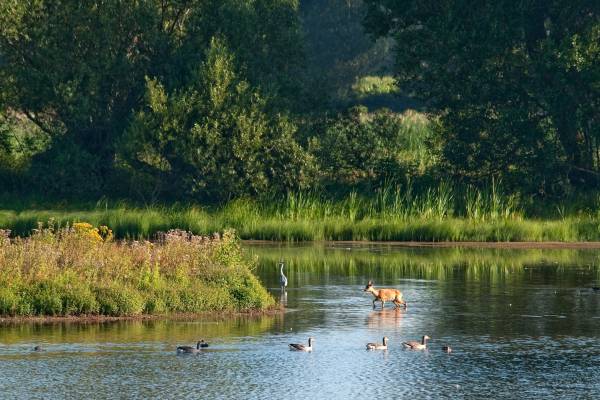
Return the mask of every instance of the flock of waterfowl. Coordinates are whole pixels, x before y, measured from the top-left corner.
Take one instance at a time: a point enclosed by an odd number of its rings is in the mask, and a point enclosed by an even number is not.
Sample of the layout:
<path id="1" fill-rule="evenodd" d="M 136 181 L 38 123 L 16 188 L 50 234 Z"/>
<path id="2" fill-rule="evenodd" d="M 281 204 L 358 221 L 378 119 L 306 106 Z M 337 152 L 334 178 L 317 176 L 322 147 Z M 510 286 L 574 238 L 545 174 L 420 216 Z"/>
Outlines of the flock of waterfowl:
<path id="1" fill-rule="evenodd" d="M 371 280 L 362 291 L 371 293 L 374 297 L 373 304 L 373 309 L 376 309 L 376 302 L 380 302 L 383 310 L 386 301 L 391 301 L 397 309 L 402 306 L 407 310 L 407 303 L 403 299 L 401 291 L 394 289 L 389 289 L 385 288 L 379 289 L 375 289 Z M 427 340 L 431 339 L 428 335 L 423 335 L 420 341 L 409 341 L 401 343 L 405 348 L 411 350 L 427 350 Z M 313 352 L 315 339 L 312 337 L 308 337 L 308 344 L 298 343 L 293 343 L 289 344 L 290 350 L 306 352 Z M 196 353 L 200 352 L 202 348 L 208 347 L 208 344 L 202 340 L 197 343 L 196 348 L 189 346 L 177 346 L 177 353 Z M 388 337 L 384 336 L 381 344 L 377 343 L 366 343 L 366 350 L 388 350 Z M 279 263 L 280 271 L 280 285 L 283 292 L 287 286 L 288 281 L 283 271 L 284 264 L 281 260 Z M 453 352 L 450 346 L 443 346 L 441 350 L 447 353 Z"/>

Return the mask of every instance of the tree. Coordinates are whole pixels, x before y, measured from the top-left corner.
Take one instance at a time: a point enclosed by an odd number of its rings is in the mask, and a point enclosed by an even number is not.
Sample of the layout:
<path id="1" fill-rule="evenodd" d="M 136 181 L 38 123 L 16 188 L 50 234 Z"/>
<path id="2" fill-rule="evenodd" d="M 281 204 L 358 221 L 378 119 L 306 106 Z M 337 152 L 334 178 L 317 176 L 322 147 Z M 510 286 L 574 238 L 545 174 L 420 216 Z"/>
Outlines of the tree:
<path id="1" fill-rule="evenodd" d="M 440 139 L 443 143 L 444 157 L 453 173 L 476 180 L 489 179 L 490 175 L 503 176 L 506 182 L 528 186 L 532 190 L 547 191 L 565 175 L 573 185 L 598 184 L 600 132 L 599 128 L 600 116 L 600 3 L 594 0 L 578 0 L 566 3 L 558 0 L 490 1 L 445 0 L 439 1 L 365 0 L 369 10 L 364 24 L 374 36 L 394 36 L 396 43 L 396 73 L 400 88 L 425 101 L 430 111 L 441 116 L 442 127 Z"/>
<path id="2" fill-rule="evenodd" d="M 297 2 L 292 0 L 142 0 L 135 1 L 105 0 L 82 1 L 78 0 L 5 0 L 0 3 L 0 99 L 6 107 L 26 116 L 53 138 L 50 148 L 33 161 L 36 182 L 48 182 L 44 190 L 53 190 L 61 195 L 77 190 L 95 195 L 106 190 L 115 172 L 115 158 L 124 133 L 134 113 L 142 106 L 146 89 L 146 76 L 157 78 L 168 91 L 182 90 L 196 79 L 195 75 L 213 36 L 220 35 L 228 41 L 244 74 L 252 85 L 264 87 L 269 99 L 269 108 L 279 111 L 291 105 L 295 94 L 292 83 L 301 65 L 302 53 L 297 17 Z M 81 175 L 81 182 L 70 179 Z"/>
<path id="3" fill-rule="evenodd" d="M 240 196 L 303 187 L 303 179 L 309 160 L 294 139 L 295 127 L 288 119 L 280 115 L 268 116 L 264 99 L 248 82 L 240 78 L 234 67 L 234 59 L 222 40 L 214 38 L 206 54 L 206 59 L 196 73 L 196 79 L 183 89 L 169 93 L 157 79 L 147 79 L 146 107 L 137 113 L 123 141 L 123 158 L 126 164 L 139 171 L 145 171 L 163 184 L 163 189 L 167 191 L 182 189 L 184 195 L 206 200 L 221 201 Z"/>
<path id="4" fill-rule="evenodd" d="M 310 139 L 310 150 L 318 162 L 320 177 L 325 186 L 333 189 L 366 188 L 375 188 L 384 184 L 403 183 L 407 179 L 412 179 L 423 174 L 434 163 L 425 147 L 429 132 L 429 125 L 415 113 L 396 114 L 384 109 L 371 113 L 364 107 L 354 107 L 347 112 L 325 122 L 323 129 Z"/>

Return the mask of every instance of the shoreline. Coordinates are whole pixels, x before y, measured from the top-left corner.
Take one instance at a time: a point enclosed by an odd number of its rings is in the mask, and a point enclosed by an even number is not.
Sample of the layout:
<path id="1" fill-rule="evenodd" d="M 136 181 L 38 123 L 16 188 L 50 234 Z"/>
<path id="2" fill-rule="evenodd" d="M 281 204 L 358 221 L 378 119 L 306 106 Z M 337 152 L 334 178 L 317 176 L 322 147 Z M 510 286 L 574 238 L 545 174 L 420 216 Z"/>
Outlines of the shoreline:
<path id="1" fill-rule="evenodd" d="M 263 310 L 256 309 L 244 311 L 210 311 L 199 313 L 185 313 L 154 315 L 147 314 L 127 316 L 86 315 L 74 316 L 0 316 L 0 326 L 4 325 L 29 323 L 42 324 L 69 323 L 101 323 L 125 321 L 157 321 L 161 320 L 178 321 L 192 321 L 207 318 L 223 319 L 236 318 L 253 318 L 265 316 L 274 316 L 286 312 L 284 307 L 277 306 Z"/>
<path id="2" fill-rule="evenodd" d="M 600 249 L 600 241 L 563 242 L 557 241 L 542 241 L 538 242 L 532 241 L 497 242 L 461 241 L 445 241 L 435 242 L 413 241 L 368 241 L 364 240 L 350 241 L 335 240 L 331 241 L 324 240 L 291 242 L 285 241 L 257 240 L 242 240 L 242 244 L 257 245 L 292 245 L 296 246 L 316 244 L 333 245 L 345 245 L 349 246 L 354 245 L 385 245 L 394 247 L 417 248 L 451 248 L 455 247 L 472 248 L 509 249 Z"/>

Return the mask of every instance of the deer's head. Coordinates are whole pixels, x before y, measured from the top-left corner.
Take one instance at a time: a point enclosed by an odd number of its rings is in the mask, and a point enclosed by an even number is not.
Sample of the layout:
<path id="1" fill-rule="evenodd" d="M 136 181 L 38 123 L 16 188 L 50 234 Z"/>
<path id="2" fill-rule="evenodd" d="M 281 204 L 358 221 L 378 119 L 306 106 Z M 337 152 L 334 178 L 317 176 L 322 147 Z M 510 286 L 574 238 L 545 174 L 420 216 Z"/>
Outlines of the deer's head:
<path id="1" fill-rule="evenodd" d="M 366 292 L 368 292 L 372 290 L 373 288 L 373 282 L 371 281 L 370 280 L 366 286 L 363 291 Z"/>

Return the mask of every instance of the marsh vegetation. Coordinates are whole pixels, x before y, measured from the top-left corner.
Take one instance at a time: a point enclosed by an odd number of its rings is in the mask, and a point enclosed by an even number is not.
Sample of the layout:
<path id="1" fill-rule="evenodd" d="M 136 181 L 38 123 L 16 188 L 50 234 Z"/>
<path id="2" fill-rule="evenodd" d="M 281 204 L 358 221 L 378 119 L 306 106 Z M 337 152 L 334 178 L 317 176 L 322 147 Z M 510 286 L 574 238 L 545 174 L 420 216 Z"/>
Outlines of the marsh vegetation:
<path id="1" fill-rule="evenodd" d="M 111 240 L 111 231 L 105 227 L 95 228 L 85 222 L 61 228 L 51 227 L 37 229 L 30 237 L 11 239 L 3 230 L 0 243 L 0 316 L 85 316 L 102 315 L 109 316 L 164 315 L 181 313 L 194 314 L 213 311 L 228 312 L 263 310 L 274 305 L 274 301 L 254 275 L 249 259 L 243 256 L 237 238 L 229 230 L 221 236 L 194 236 L 184 231 L 173 231 L 162 235 L 160 241 L 153 243 L 146 241 L 118 242 Z"/>

